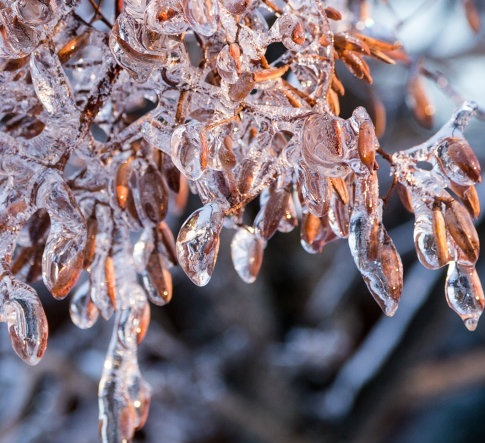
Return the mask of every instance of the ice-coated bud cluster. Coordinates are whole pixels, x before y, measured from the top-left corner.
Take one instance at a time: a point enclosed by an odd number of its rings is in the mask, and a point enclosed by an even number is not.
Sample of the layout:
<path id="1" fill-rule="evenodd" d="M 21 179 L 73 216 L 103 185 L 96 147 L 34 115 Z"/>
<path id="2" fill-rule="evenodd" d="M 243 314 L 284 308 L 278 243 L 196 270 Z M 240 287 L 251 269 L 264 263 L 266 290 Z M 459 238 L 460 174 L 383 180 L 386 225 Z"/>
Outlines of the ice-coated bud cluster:
<path id="1" fill-rule="evenodd" d="M 98 29 L 77 15 L 78 2 L 54 0 L 0 0 L 0 121 L 0 319 L 6 323 L 14 350 L 26 363 L 37 364 L 46 347 L 48 331 L 43 307 L 29 283 L 41 278 L 54 297 L 63 299 L 72 291 L 71 318 L 81 328 L 90 328 L 99 317 L 116 319 L 99 389 L 100 431 L 103 442 L 128 442 L 147 417 L 150 393 L 137 364 L 137 346 L 148 329 L 151 303 L 162 306 L 172 298 L 171 266 L 179 265 L 196 285 L 207 285 L 216 266 L 222 228 L 236 230 L 230 247 L 235 270 L 244 281 L 251 284 L 257 277 L 268 240 L 278 231 L 288 232 L 299 226 L 303 248 L 310 253 L 320 253 L 327 242 L 347 237 L 353 258 L 375 300 L 387 315 L 395 314 L 404 283 L 401 259 L 382 221 L 383 201 L 379 193 L 376 154 L 389 161 L 403 204 L 416 215 L 414 239 L 419 260 L 432 270 L 449 264 L 446 286 L 447 301 L 471 330 L 475 329 L 485 301 L 475 267 L 480 244 L 472 220 L 480 211 L 474 185 L 481 179 L 479 162 L 462 134 L 477 105 L 466 102 L 436 135 L 421 145 L 390 155 L 380 148 L 373 123 L 365 109 L 359 106 L 347 120 L 339 117 L 339 99 L 346 91 L 334 68 L 339 59 L 357 79 L 373 82 L 366 56 L 388 63 L 407 58 L 399 44 L 374 38 L 371 29 L 360 26 L 343 1 L 339 10 L 316 0 L 115 0 L 112 4 L 114 20 L 109 30 Z M 189 190 L 201 197 L 202 205 L 186 220 L 175 239 L 165 219 L 168 213 L 181 214 Z M 259 211 L 253 221 L 244 215 L 247 204 L 259 198 Z M 268 62 L 268 46 L 278 43 L 283 49 L 277 59 Z M 75 287 L 83 268 L 89 275 L 88 281 Z M 422 169 L 419 162 L 428 162 L 432 168 Z"/>

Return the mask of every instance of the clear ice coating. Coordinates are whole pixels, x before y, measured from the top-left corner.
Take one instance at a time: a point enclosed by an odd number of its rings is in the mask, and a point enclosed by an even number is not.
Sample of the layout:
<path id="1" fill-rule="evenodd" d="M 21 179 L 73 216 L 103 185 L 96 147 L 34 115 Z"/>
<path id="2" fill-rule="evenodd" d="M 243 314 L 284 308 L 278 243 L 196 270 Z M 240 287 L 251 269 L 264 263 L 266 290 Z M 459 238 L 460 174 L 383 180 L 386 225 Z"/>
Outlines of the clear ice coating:
<path id="1" fill-rule="evenodd" d="M 112 2 L 114 23 L 96 12 L 93 21 L 103 20 L 103 27 L 94 26 L 76 15 L 78 1 L 42 0 L 0 1 L 0 111 L 0 320 L 6 323 L 14 351 L 28 364 L 37 364 L 46 348 L 48 329 L 43 307 L 30 284 L 41 278 L 57 300 L 73 292 L 69 311 L 75 325 L 89 329 L 99 318 L 114 318 L 114 328 L 99 387 L 100 431 L 103 443 L 129 442 L 146 420 L 151 392 L 138 367 L 137 346 L 143 339 L 150 320 L 150 302 L 161 307 L 172 299 L 171 267 L 179 265 L 196 285 L 207 285 L 215 269 L 223 225 L 236 231 L 230 247 L 234 268 L 243 281 L 252 284 L 260 271 L 266 242 L 278 231 L 288 233 L 299 225 L 301 246 L 311 254 L 321 253 L 328 242 L 347 238 L 354 261 L 375 300 L 388 316 L 397 311 L 403 280 L 401 259 L 383 224 L 384 199 L 380 197 L 376 171 L 380 157 L 389 162 L 405 207 L 416 214 L 414 238 L 417 255 L 424 266 L 434 269 L 449 265 L 445 297 L 470 330 L 475 329 L 484 305 L 483 291 L 475 269 L 480 243 L 473 222 L 480 210 L 475 184 L 481 181 L 480 164 L 463 134 L 478 105 L 465 101 L 446 125 L 423 144 L 389 155 L 381 152 L 370 115 L 359 106 L 347 120 L 339 117 L 339 98 L 346 91 L 333 66 L 338 58 L 355 77 L 371 84 L 372 78 L 365 56 L 388 62 L 405 57 L 398 44 L 378 40 L 357 29 L 345 2 L 340 2 L 341 12 L 316 1 L 208 0 L 128 0 Z M 167 220 L 184 213 L 189 190 L 199 195 L 202 205 L 185 222 L 175 239 Z M 276 42 L 283 52 L 276 61 L 267 61 L 267 49 Z M 429 123 L 429 116 L 416 99 L 414 111 Z M 259 201 L 258 214 L 252 219 L 245 207 Z M 88 277 L 75 287 L 83 270 Z M 429 163 L 431 170 L 421 169 L 420 162 Z"/>
<path id="2" fill-rule="evenodd" d="M 180 265 L 190 279 L 198 286 L 203 286 L 208 283 L 213 273 L 216 262 L 219 249 L 220 237 L 220 233 L 224 219 L 224 215 L 219 205 L 211 203 L 195 211 L 186 221 L 181 228 L 177 238 L 177 257 Z"/>

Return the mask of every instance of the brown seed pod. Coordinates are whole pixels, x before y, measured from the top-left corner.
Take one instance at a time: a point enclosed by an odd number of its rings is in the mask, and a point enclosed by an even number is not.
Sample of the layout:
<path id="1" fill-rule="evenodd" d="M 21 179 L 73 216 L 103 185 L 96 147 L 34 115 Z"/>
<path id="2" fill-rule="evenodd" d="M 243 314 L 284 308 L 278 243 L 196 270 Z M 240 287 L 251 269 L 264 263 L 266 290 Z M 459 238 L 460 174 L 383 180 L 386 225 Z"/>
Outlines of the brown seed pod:
<path id="1" fill-rule="evenodd" d="M 347 185 L 344 179 L 340 177 L 334 177 L 336 178 L 331 178 L 329 179 L 331 183 L 333 188 L 336 192 L 341 202 L 345 205 L 349 202 L 349 194 L 348 190 Z"/>
<path id="2" fill-rule="evenodd" d="M 253 74 L 248 72 L 244 72 L 246 73 L 241 73 L 236 83 L 230 85 L 229 90 L 229 96 L 232 101 L 238 102 L 244 99 L 251 91 L 254 88 L 255 82 Z"/>
<path id="3" fill-rule="evenodd" d="M 347 33 L 338 33 L 334 35 L 334 45 L 336 50 L 340 53 L 345 51 L 349 51 L 370 55 L 370 50 L 368 46 L 364 42 L 354 35 Z"/>
<path id="4" fill-rule="evenodd" d="M 477 183 L 481 182 L 481 169 L 480 164 L 475 154 L 469 144 L 464 139 L 458 138 L 448 138 L 442 148 L 444 150 L 443 155 L 447 156 L 451 162 L 449 165 L 446 161 L 442 163 L 445 172 L 451 172 L 451 178 L 453 178 L 454 174 L 450 169 L 454 166 L 458 168 L 461 172 L 473 182 Z"/>
<path id="5" fill-rule="evenodd" d="M 107 293 L 110 299 L 115 310 L 116 308 L 116 283 L 115 276 L 114 261 L 112 256 L 108 256 L 105 261 L 105 269 L 106 287 Z"/>
<path id="6" fill-rule="evenodd" d="M 267 240 L 273 236 L 277 229 L 286 209 L 290 195 L 288 191 L 284 189 L 280 190 L 275 190 L 271 189 L 268 199 L 264 206 L 260 210 L 254 221 L 254 229 L 260 238 Z"/>
<path id="7" fill-rule="evenodd" d="M 475 186 L 462 186 L 457 184 L 453 182 L 450 182 L 450 187 L 453 192 L 459 197 L 465 206 L 472 217 L 477 218 L 480 213 L 480 203 L 478 195 Z"/>
<path id="8" fill-rule="evenodd" d="M 130 166 L 130 162 L 123 162 L 118 168 L 116 173 L 115 186 L 117 201 L 120 208 L 124 210 L 127 206 L 127 202 L 130 191 L 130 187 L 129 185 L 131 173 L 132 171 Z"/>
<path id="9" fill-rule="evenodd" d="M 327 17 L 328 18 L 335 21 L 338 21 L 342 19 L 342 15 L 341 12 L 334 8 L 330 6 L 329 6 L 324 9 L 324 10 Z"/>
<path id="10" fill-rule="evenodd" d="M 155 237 L 157 240 L 157 248 L 158 252 L 164 255 L 173 265 L 177 265 L 178 262 L 177 259 L 175 241 L 173 234 L 169 227 L 165 222 L 160 222 L 155 233 Z"/>
<path id="11" fill-rule="evenodd" d="M 467 211 L 461 204 L 454 200 L 447 204 L 444 217 L 447 229 L 458 248 L 460 248 L 467 260 L 472 264 L 473 264 L 477 261 L 479 253 L 479 240 L 477 232 L 470 215 Z"/>
<path id="12" fill-rule="evenodd" d="M 148 295 L 151 302 L 159 306 L 163 306 L 171 300 L 173 290 L 171 274 L 165 266 L 164 259 L 155 248 L 150 254 L 146 267 L 146 275 L 143 276 L 144 283 L 148 290 Z"/>
<path id="13" fill-rule="evenodd" d="M 80 50 L 85 47 L 88 42 L 90 34 L 89 32 L 85 32 L 80 35 L 73 38 L 64 45 L 58 52 L 59 61 L 62 63 L 66 63 L 68 61 Z"/>
<path id="14" fill-rule="evenodd" d="M 284 66 L 282 67 L 265 69 L 261 71 L 254 72 L 254 82 L 259 83 L 277 79 L 281 77 L 286 73 L 290 66 Z"/>
<path id="15" fill-rule="evenodd" d="M 356 77 L 365 81 L 370 84 L 374 83 L 373 82 L 369 67 L 361 55 L 354 52 L 348 51 L 342 51 L 340 54 L 341 59 L 347 67 L 352 74 Z"/>
<path id="16" fill-rule="evenodd" d="M 140 210 L 143 211 L 143 218 L 147 218 L 151 222 L 157 223 L 164 219 L 166 215 L 168 207 L 168 191 L 166 187 L 164 179 L 161 173 L 151 165 L 149 165 L 138 181 L 138 190 L 139 194 Z"/>
<path id="17" fill-rule="evenodd" d="M 412 199 L 411 194 L 407 187 L 401 183 L 397 181 L 396 187 L 398 195 L 404 208 L 411 213 L 415 213 L 412 205 Z"/>
<path id="18" fill-rule="evenodd" d="M 362 123 L 359 128 L 358 143 L 358 150 L 359 156 L 362 162 L 369 170 L 371 173 L 374 169 L 375 155 L 375 137 L 374 128 L 371 122 L 367 120 Z"/>
<path id="19" fill-rule="evenodd" d="M 448 248 L 447 235 L 447 231 L 444 217 L 439 204 L 438 204 L 433 207 L 432 216 L 432 228 L 434 233 L 436 248 L 436 253 L 438 260 L 439 265 L 443 266 L 450 261 L 450 257 Z"/>
<path id="20" fill-rule="evenodd" d="M 463 5 L 465 9 L 466 17 L 471 29 L 477 34 L 480 30 L 481 24 L 481 20 L 479 12 L 477 8 L 474 0 L 463 0 Z"/>
<path id="21" fill-rule="evenodd" d="M 345 93 L 345 89 L 339 78 L 338 78 L 336 73 L 335 72 L 332 74 L 331 83 L 331 87 L 338 95 L 343 96 Z"/>
<path id="22" fill-rule="evenodd" d="M 87 237 L 86 244 L 84 252 L 84 261 L 83 265 L 84 269 L 88 269 L 93 261 L 95 256 L 96 248 L 96 238 L 98 227 L 96 217 L 92 216 L 87 219 Z"/>
<path id="23" fill-rule="evenodd" d="M 150 320 L 150 306 L 148 302 L 145 304 L 143 312 L 141 318 L 139 319 L 139 323 L 136 331 L 137 335 L 137 344 L 140 344 L 143 340 L 145 336 L 149 326 Z"/>
<path id="24" fill-rule="evenodd" d="M 329 88 L 327 94 L 327 99 L 330 109 L 333 114 L 337 116 L 340 115 L 340 103 L 339 98 L 337 94 L 333 89 Z"/>
<path id="25" fill-rule="evenodd" d="M 418 75 L 414 75 L 411 79 L 408 86 L 408 90 L 411 101 L 411 105 L 414 116 L 420 125 L 428 129 L 431 129 L 434 123 L 434 116 L 435 110 L 428 97 L 423 83 L 421 77 Z"/>

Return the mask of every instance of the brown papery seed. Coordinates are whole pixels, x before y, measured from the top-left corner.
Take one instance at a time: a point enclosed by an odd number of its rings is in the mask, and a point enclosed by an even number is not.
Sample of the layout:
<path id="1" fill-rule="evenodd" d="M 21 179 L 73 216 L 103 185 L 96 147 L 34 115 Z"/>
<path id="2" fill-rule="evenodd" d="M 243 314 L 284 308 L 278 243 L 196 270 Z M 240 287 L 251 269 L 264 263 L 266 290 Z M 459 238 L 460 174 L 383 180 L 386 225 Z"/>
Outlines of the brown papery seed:
<path id="1" fill-rule="evenodd" d="M 365 121 L 359 126 L 358 147 L 358 151 L 360 158 L 362 162 L 369 170 L 371 173 L 374 169 L 375 153 L 375 138 L 374 127 L 370 121 Z"/>
<path id="2" fill-rule="evenodd" d="M 421 78 L 416 75 L 410 80 L 408 88 L 410 96 L 412 100 L 412 108 L 414 116 L 420 125 L 428 129 L 432 128 L 434 120 L 434 116 L 435 110 L 428 97 Z"/>
<path id="3" fill-rule="evenodd" d="M 337 178 L 330 178 L 330 181 L 338 196 L 341 202 L 345 205 L 349 202 L 349 194 L 348 190 L 347 185 L 344 179 L 340 177 L 335 177 Z"/>
<path id="4" fill-rule="evenodd" d="M 402 204 L 403 204 L 404 208 L 411 213 L 415 213 L 412 205 L 412 199 L 411 194 L 407 187 L 401 183 L 399 181 L 396 186 L 397 192 Z"/>
<path id="5" fill-rule="evenodd" d="M 121 209 L 126 209 L 128 196 L 129 192 L 129 186 L 130 176 L 132 171 L 129 162 L 125 162 L 120 165 L 117 171 L 116 178 L 116 184 L 115 182 L 117 200 L 118 204 Z"/>
<path id="6" fill-rule="evenodd" d="M 449 255 L 446 230 L 446 226 L 445 221 L 440 205 L 436 205 L 433 209 L 432 214 L 432 228 L 434 233 L 436 246 L 436 252 L 438 260 L 439 265 L 442 266 L 449 262 L 450 258 Z"/>
<path id="7" fill-rule="evenodd" d="M 325 8 L 325 12 L 328 18 L 335 21 L 338 21 L 342 19 L 342 14 L 336 9 L 330 6 L 329 6 Z"/>
<path id="8" fill-rule="evenodd" d="M 469 212 L 472 217 L 477 218 L 480 213 L 480 203 L 478 195 L 475 186 L 462 186 L 455 183 L 451 181 L 450 186 L 451 190 L 459 197 Z"/>
<path id="9" fill-rule="evenodd" d="M 143 312 L 141 318 L 139 319 L 139 323 L 136 331 L 137 333 L 137 344 L 140 344 L 143 340 L 147 332 L 150 321 L 150 306 L 148 302 L 145 304 Z"/>
<path id="10" fill-rule="evenodd" d="M 477 261 L 479 253 L 479 240 L 478 235 L 470 215 L 465 208 L 456 201 L 453 200 L 447 207 L 445 211 L 445 221 L 448 231 L 458 247 L 460 248 L 469 261 L 473 264 Z"/>
<path id="11" fill-rule="evenodd" d="M 458 168 L 473 181 L 477 183 L 481 182 L 481 169 L 480 164 L 470 145 L 464 140 L 460 138 L 450 138 L 448 141 L 448 147 L 447 151 L 448 155 Z"/>
<path id="12" fill-rule="evenodd" d="M 93 261 L 95 254 L 96 241 L 97 227 L 97 221 L 95 217 L 91 216 L 87 221 L 87 239 L 85 248 L 84 253 L 84 261 L 83 266 L 86 270 L 90 266 Z"/>

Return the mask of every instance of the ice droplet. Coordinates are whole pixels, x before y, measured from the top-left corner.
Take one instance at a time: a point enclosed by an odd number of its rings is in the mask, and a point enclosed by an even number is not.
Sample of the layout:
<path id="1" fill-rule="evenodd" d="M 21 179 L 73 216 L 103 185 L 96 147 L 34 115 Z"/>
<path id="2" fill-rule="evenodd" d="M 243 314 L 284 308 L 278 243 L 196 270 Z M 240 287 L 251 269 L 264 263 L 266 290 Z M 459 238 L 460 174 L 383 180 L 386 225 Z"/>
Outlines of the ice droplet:
<path id="1" fill-rule="evenodd" d="M 204 153 L 204 148 L 201 138 L 201 132 L 204 126 L 197 122 L 193 121 L 185 125 L 178 126 L 174 131 L 171 138 L 171 158 L 176 167 L 190 180 L 197 180 L 202 174 L 205 168 L 203 159 Z"/>
<path id="2" fill-rule="evenodd" d="M 260 270 L 263 258 L 264 244 L 263 240 L 256 236 L 253 229 L 249 227 L 241 227 L 235 234 L 231 243 L 231 255 L 234 267 L 236 271 L 242 280 L 247 283 L 252 283 L 255 281 Z"/>
<path id="3" fill-rule="evenodd" d="M 451 262 L 448 269 L 446 284 L 446 297 L 449 305 L 460 317 L 464 322 L 465 326 L 471 331 L 476 329 L 479 319 L 485 306 L 485 300 L 481 283 L 475 268 L 472 266 L 463 265 L 456 262 Z"/>
<path id="4" fill-rule="evenodd" d="M 209 37 L 217 31 L 219 22 L 219 8 L 217 0 L 183 0 L 182 3 L 183 9 L 187 20 L 194 31 L 199 34 Z"/>
<path id="5" fill-rule="evenodd" d="M 87 329 L 93 326 L 97 320 L 99 315 L 99 310 L 90 298 L 89 281 L 87 281 L 79 287 L 74 294 L 71 300 L 70 307 L 70 315 L 73 322 L 79 329 Z"/>
<path id="6" fill-rule="evenodd" d="M 34 290 L 24 283 L 15 280 L 12 284 L 12 291 L 9 295 L 9 299 L 5 303 L 3 309 L 13 349 L 22 360 L 30 365 L 34 365 L 38 363 L 47 347 L 48 327 L 47 320 L 43 309 L 41 303 Z"/>
<path id="7" fill-rule="evenodd" d="M 222 228 L 224 216 L 218 204 L 210 203 L 195 211 L 186 221 L 181 228 L 178 235 L 176 244 L 177 256 L 180 265 L 191 280 L 198 286 L 205 286 L 209 281 L 213 272 L 217 258 L 219 248 L 220 232 Z"/>
<path id="8" fill-rule="evenodd" d="M 44 251 L 42 264 L 43 272 L 43 279 L 46 286 L 55 298 L 64 298 L 74 286 L 77 281 L 82 270 L 84 259 L 84 250 L 85 238 L 70 232 L 66 229 L 55 229 L 53 225 Z"/>

